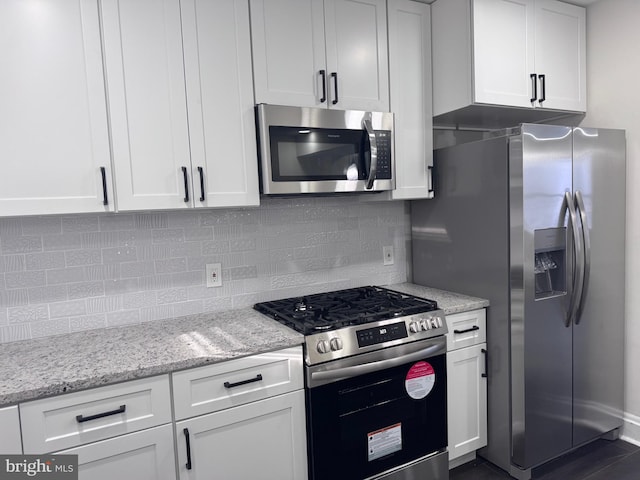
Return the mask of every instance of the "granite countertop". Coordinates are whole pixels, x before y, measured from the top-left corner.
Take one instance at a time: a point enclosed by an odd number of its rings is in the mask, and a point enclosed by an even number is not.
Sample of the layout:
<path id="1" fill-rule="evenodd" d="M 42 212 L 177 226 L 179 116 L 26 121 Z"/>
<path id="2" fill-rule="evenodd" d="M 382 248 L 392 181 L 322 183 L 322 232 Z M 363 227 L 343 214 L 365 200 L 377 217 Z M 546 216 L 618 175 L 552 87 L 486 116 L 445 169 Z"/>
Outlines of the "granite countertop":
<path id="1" fill-rule="evenodd" d="M 386 288 L 428 299 L 436 301 L 439 308 L 443 310 L 445 314 L 451 314 L 464 312 L 487 307 L 489 306 L 489 301 L 485 299 L 470 296 L 409 283 L 387 285 Z"/>
<path id="2" fill-rule="evenodd" d="M 196 315 L 129 326 L 94 330 L 19 342 L 0 344 L 0 407 L 17 403 L 185 369 L 302 344 L 304 336 L 249 308 Z M 447 315 L 489 306 L 487 300 L 407 283 L 385 286 L 391 289 L 437 301 Z"/>
<path id="3" fill-rule="evenodd" d="M 196 315 L 135 325 L 95 330 L 0 345 L 0 406 L 31 400 L 174 371 L 302 344 L 302 335 L 251 309 L 245 309 Z"/>

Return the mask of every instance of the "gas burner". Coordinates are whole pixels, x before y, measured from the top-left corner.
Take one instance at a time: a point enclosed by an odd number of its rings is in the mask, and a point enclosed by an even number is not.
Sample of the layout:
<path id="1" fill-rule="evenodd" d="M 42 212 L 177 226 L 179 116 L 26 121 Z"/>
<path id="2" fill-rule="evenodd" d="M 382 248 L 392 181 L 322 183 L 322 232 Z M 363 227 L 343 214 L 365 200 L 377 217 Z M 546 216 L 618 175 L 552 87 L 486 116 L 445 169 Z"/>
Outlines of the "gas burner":
<path id="1" fill-rule="evenodd" d="M 438 309 L 436 302 L 380 287 L 367 286 L 362 287 L 259 303 L 254 306 L 255 309 L 285 324 L 306 335 L 356 325 L 360 325 L 372 322 L 408 316 Z"/>

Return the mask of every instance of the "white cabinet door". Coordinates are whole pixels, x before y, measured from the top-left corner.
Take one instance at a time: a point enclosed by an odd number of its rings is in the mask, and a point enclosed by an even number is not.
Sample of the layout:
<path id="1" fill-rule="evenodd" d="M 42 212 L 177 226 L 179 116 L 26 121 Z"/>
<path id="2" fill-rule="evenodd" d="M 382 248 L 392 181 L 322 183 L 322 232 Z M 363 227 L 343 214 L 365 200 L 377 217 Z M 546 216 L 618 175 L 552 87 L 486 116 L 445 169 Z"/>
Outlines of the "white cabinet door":
<path id="1" fill-rule="evenodd" d="M 196 207 L 214 207 L 259 205 L 258 169 L 255 129 L 251 60 L 251 51 L 248 3 L 234 0 L 188 0 L 182 2 L 182 14 L 186 83 L 188 104 L 194 203 Z"/>
<path id="2" fill-rule="evenodd" d="M 324 25 L 324 12 L 322 0 L 250 0 L 254 78 L 256 103 L 260 103 L 312 107 L 322 107 L 327 104 L 326 91 L 329 79 L 326 70 Z"/>
<path id="3" fill-rule="evenodd" d="M 473 15 L 475 102 L 481 103 L 525 107 L 531 107 L 533 86 L 537 81 L 536 75 L 534 33 L 535 23 L 534 0 L 473 0 Z"/>
<path id="4" fill-rule="evenodd" d="M 2 427 L 2 433 L 0 436 L 0 451 L 3 455 L 14 454 L 23 454 L 22 446 L 19 415 L 17 406 L 10 406 L 12 407 L 0 408 L 0 424 Z"/>
<path id="5" fill-rule="evenodd" d="M 173 433 L 172 424 L 165 425 L 62 451 L 56 452 L 58 454 L 71 454 L 78 455 L 78 479 L 83 480 L 104 480 L 125 479 L 148 480 L 176 480 Z"/>
<path id="6" fill-rule="evenodd" d="M 487 441 L 487 378 L 483 376 L 485 368 L 486 343 L 459 349 L 447 353 L 447 367 L 448 423 L 449 457 L 450 461 L 485 446 Z"/>
<path id="7" fill-rule="evenodd" d="M 388 51 L 387 42 L 386 0 L 325 0 L 325 22 L 329 101 L 329 108 L 377 111 L 389 111 Z"/>
<path id="8" fill-rule="evenodd" d="M 584 8 L 552 0 L 536 0 L 535 46 L 536 56 L 535 63 L 536 73 L 544 76 L 544 85 L 539 85 L 538 98 L 546 98 L 540 105 L 546 108 L 580 111 L 586 111 L 586 56 L 585 35 L 586 14 Z"/>
<path id="9" fill-rule="evenodd" d="M 0 82 L 0 216 L 109 211 L 113 210 L 113 195 L 111 189 L 111 167 L 97 0 L 3 0 L 0 4 L 0 55 L 3 64 Z M 102 169 L 104 169 L 106 193 L 103 189 Z M 105 194 L 109 204 L 104 205 Z"/>
<path id="10" fill-rule="evenodd" d="M 304 390 L 292 392 L 176 423 L 176 436 L 178 452 L 178 472 L 181 480 L 209 479 L 215 471 L 215 478 L 230 480 L 258 479 L 263 480 L 307 480 Z M 186 453 L 189 444 L 190 458 Z"/>
<path id="11" fill-rule="evenodd" d="M 105 58 L 118 210 L 129 210 L 183 208 L 192 206 L 191 172 L 185 89 L 179 0 L 102 0 L 102 14 Z"/>
<path id="12" fill-rule="evenodd" d="M 391 192 L 392 199 L 432 198 L 430 167 L 433 163 L 432 103 L 431 72 L 431 31 L 430 6 L 410 0 L 388 0 L 389 63 L 390 79 L 390 101 L 391 109 L 394 113 L 395 157 L 395 167 L 396 189 Z"/>
<path id="13" fill-rule="evenodd" d="M 389 111 L 386 0 L 251 0 L 251 22 L 256 103 L 264 103 L 312 107 L 382 111 Z"/>

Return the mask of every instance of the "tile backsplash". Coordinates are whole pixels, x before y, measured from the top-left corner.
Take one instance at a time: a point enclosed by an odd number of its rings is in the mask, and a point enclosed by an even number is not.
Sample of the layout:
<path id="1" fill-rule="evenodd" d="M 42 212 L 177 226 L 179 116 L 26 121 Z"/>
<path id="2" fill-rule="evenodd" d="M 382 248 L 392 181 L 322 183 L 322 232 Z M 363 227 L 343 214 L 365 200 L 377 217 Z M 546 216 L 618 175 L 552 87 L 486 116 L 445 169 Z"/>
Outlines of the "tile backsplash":
<path id="1" fill-rule="evenodd" d="M 0 343 L 68 333 L 75 331 L 131 324 L 198 313 L 248 307 L 260 301 L 363 285 L 396 283 L 407 280 L 407 255 L 410 238 L 410 221 L 407 202 L 368 202 L 359 197 L 297 198 L 290 199 L 262 199 L 262 207 L 235 209 L 0 218 Z M 205 287 L 205 265 L 209 263 L 222 263 L 222 288 Z M 385 244 L 394 246 L 394 265 L 383 266 L 382 248 Z"/>

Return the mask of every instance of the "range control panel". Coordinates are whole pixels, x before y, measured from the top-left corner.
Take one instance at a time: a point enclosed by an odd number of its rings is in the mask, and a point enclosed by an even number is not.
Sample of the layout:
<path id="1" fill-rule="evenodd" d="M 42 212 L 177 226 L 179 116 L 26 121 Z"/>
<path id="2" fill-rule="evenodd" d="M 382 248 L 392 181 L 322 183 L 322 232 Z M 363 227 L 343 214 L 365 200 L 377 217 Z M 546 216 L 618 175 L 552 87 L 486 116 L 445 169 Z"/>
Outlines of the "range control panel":
<path id="1" fill-rule="evenodd" d="M 387 347 L 443 335 L 447 334 L 447 327 L 444 312 L 440 310 L 434 310 L 429 312 L 393 319 L 369 323 L 365 325 L 351 326 L 325 332 L 305 336 L 305 360 L 308 365 L 313 365 Z"/>
<path id="2" fill-rule="evenodd" d="M 403 338 L 408 336 L 407 330 L 405 322 L 399 322 L 397 323 L 360 330 L 356 331 L 357 342 L 360 348 Z"/>

